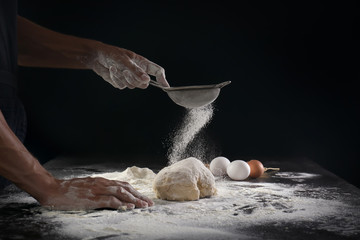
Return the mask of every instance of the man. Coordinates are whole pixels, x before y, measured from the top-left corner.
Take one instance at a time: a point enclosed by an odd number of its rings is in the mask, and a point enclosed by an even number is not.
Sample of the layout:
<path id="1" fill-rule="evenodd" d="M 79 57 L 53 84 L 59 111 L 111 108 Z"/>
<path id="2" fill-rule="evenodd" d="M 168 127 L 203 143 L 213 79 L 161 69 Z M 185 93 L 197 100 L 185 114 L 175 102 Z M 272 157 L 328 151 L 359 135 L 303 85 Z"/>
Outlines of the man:
<path id="1" fill-rule="evenodd" d="M 0 174 L 31 195 L 42 205 L 51 209 L 68 210 L 74 210 L 104 208 L 124 208 L 131 209 L 137 207 L 146 207 L 154 205 L 152 201 L 139 193 L 126 182 L 112 181 L 101 178 L 78 178 L 67 180 L 56 179 L 30 154 L 22 143 L 24 139 L 26 122 L 23 108 L 16 96 L 16 68 L 17 64 L 24 66 L 40 67 L 84 69 L 90 69 L 94 71 L 110 84 L 119 89 L 130 88 L 147 88 L 150 79 L 149 75 L 155 76 L 157 81 L 164 86 L 169 86 L 165 77 L 164 69 L 143 57 L 128 50 L 105 44 L 97 41 L 75 37 L 58 33 L 35 24 L 24 18 L 17 15 L 17 3 L 13 0 L 0 0 L 0 121 Z"/>

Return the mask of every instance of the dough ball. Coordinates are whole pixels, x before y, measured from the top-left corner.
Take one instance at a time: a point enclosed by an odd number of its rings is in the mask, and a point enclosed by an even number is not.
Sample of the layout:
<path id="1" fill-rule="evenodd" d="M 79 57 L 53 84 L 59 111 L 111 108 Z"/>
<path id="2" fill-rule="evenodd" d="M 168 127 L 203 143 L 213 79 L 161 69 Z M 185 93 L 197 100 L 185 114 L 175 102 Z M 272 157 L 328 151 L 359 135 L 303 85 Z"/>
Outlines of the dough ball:
<path id="1" fill-rule="evenodd" d="M 170 166 L 163 168 L 156 176 L 153 184 L 153 188 L 157 197 L 164 200 L 187 201 L 197 200 L 200 198 L 209 197 L 216 194 L 215 182 L 215 178 L 208 168 L 206 168 L 202 162 L 194 157 L 191 157 L 180 161 Z"/>

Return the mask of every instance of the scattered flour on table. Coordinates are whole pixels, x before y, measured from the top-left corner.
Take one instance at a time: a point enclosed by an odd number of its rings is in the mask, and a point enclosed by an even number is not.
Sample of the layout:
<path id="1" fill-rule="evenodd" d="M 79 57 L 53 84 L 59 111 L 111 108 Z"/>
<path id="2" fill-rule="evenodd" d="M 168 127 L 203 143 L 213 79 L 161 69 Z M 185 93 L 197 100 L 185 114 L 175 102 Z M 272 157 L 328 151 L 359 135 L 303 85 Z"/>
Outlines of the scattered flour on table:
<path id="1" fill-rule="evenodd" d="M 35 210 L 42 217 L 55 224 L 61 226 L 58 231 L 66 238 L 87 239 L 101 238 L 112 239 L 202 239 L 253 239 L 260 236 L 254 236 L 254 227 L 267 225 L 279 228 L 291 225 L 297 227 L 306 227 L 316 230 L 323 230 L 336 233 L 345 236 L 359 236 L 360 232 L 359 220 L 360 216 L 357 206 L 353 206 L 341 201 L 341 195 L 334 194 L 335 188 L 315 188 L 305 182 L 311 177 L 307 174 L 293 173 L 289 172 L 287 176 L 293 175 L 295 179 L 304 179 L 303 183 L 283 184 L 272 182 L 232 181 L 221 178 L 216 178 L 216 186 L 218 193 L 215 197 L 201 199 L 197 201 L 181 202 L 168 201 L 157 199 L 152 189 L 152 182 L 155 176 L 151 169 L 132 167 L 122 172 L 114 172 L 90 175 L 93 177 L 103 177 L 115 180 L 128 181 L 141 193 L 146 195 L 155 201 L 155 206 L 144 209 L 135 209 L 130 211 L 120 212 L 111 210 L 93 211 L 51 211 L 41 208 Z M 271 176 L 276 178 L 281 176 Z"/>
<path id="2" fill-rule="evenodd" d="M 186 113 L 180 128 L 176 130 L 171 138 L 171 145 L 168 151 L 168 155 L 169 165 L 170 165 L 182 159 L 189 157 L 186 152 L 189 146 L 201 129 L 207 125 L 210 122 L 214 112 L 212 103 L 211 104 L 198 108 L 186 109 Z M 192 156 L 201 159 L 202 149 L 196 149 L 199 151 L 192 152 Z"/>
<path id="3" fill-rule="evenodd" d="M 277 172 L 274 177 L 279 178 L 283 178 L 289 179 L 295 182 L 303 182 L 310 178 L 320 177 L 320 175 L 318 174 L 309 173 L 293 172 Z"/>

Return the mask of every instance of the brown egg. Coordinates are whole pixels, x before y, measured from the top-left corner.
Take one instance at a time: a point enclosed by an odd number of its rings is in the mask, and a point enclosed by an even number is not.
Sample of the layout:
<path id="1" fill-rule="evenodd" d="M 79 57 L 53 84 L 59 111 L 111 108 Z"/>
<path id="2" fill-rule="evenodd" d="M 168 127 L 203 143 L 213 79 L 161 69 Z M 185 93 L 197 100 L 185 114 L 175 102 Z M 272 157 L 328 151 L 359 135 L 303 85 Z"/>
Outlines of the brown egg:
<path id="1" fill-rule="evenodd" d="M 257 160 L 254 159 L 247 162 L 250 167 L 250 173 L 249 177 L 252 178 L 257 178 L 261 176 L 264 173 L 265 169 L 262 163 L 258 160 Z"/>

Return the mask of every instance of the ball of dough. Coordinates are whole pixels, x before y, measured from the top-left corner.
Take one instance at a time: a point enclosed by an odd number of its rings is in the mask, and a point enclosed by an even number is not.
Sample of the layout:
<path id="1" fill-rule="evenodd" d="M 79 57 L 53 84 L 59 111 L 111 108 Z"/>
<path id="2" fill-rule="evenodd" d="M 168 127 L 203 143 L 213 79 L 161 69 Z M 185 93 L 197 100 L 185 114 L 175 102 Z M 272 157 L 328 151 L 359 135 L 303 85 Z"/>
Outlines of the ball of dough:
<path id="1" fill-rule="evenodd" d="M 191 157 L 180 161 L 170 166 L 163 168 L 156 176 L 153 184 L 153 188 L 157 197 L 164 200 L 187 201 L 197 200 L 200 198 L 209 197 L 216 194 L 215 182 L 215 178 L 208 168 L 199 160 L 193 157 Z"/>

